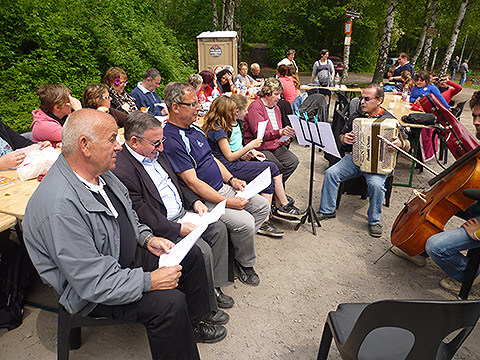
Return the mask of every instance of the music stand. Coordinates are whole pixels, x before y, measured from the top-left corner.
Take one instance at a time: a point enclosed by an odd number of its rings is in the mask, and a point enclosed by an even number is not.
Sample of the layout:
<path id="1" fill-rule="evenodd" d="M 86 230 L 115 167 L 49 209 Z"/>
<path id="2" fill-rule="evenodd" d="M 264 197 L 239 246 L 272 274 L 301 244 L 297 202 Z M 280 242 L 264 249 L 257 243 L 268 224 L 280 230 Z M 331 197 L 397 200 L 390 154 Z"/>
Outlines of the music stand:
<path id="1" fill-rule="evenodd" d="M 310 177 L 309 190 L 309 200 L 306 212 L 294 229 L 296 231 L 299 229 L 301 224 L 305 224 L 307 220 L 312 223 L 312 231 L 315 236 L 316 234 L 315 221 L 319 227 L 322 227 L 313 208 L 313 186 L 314 178 L 315 156 L 315 146 L 331 154 L 340 158 L 334 137 L 329 123 L 327 122 L 318 121 L 318 115 L 311 121 L 309 121 L 307 113 L 303 113 L 302 117 L 297 110 L 297 116 L 293 115 L 289 115 L 289 117 L 296 133 L 300 135 L 305 141 L 311 145 Z"/>

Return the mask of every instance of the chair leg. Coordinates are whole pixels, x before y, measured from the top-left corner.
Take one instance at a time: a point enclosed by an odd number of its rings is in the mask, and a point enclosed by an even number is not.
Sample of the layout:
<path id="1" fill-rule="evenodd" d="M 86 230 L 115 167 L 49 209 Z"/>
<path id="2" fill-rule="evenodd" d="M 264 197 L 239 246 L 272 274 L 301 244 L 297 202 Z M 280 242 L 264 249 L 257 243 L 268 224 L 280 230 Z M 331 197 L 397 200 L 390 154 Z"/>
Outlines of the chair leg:
<path id="1" fill-rule="evenodd" d="M 76 350 L 80 348 L 81 346 L 81 328 L 79 327 L 75 327 L 77 328 L 72 328 L 70 331 L 70 350 Z"/>
<path id="2" fill-rule="evenodd" d="M 57 360 L 69 360 L 70 340 L 70 317 L 68 313 L 60 305 L 58 310 L 58 319 L 57 342 Z"/>
<path id="3" fill-rule="evenodd" d="M 336 205 L 336 209 L 338 209 L 340 204 L 342 195 L 344 191 L 344 182 L 341 182 L 339 185 L 337 192 Z"/>
<path id="4" fill-rule="evenodd" d="M 390 203 L 390 201 L 393 185 L 394 178 L 393 174 L 387 177 L 385 185 L 386 189 L 385 198 L 385 206 L 388 207 L 389 207 Z"/>
<path id="5" fill-rule="evenodd" d="M 329 325 L 326 321 L 324 328 L 317 358 L 317 360 L 327 360 L 332 340 L 332 333 Z"/>

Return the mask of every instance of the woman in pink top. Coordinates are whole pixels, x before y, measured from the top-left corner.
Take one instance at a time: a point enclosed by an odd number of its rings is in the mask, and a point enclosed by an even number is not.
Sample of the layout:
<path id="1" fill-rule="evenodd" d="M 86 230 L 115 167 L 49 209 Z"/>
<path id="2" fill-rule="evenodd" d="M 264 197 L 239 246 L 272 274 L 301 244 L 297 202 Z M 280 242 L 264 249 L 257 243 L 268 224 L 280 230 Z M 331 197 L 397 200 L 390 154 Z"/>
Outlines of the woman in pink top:
<path id="1" fill-rule="evenodd" d="M 287 77 L 288 71 L 288 69 L 286 65 L 282 65 L 278 66 L 277 71 L 278 80 L 282 83 L 284 90 L 282 94 L 285 100 L 287 100 L 291 105 L 297 96 L 297 91 L 294 83 L 292 78 L 288 76 Z"/>
<path id="2" fill-rule="evenodd" d="M 32 139 L 34 142 L 49 141 L 55 146 L 62 141 L 62 128 L 64 123 L 71 112 L 82 108 L 80 101 L 72 97 L 68 88 L 60 84 L 49 84 L 40 86 L 37 92 L 40 99 L 40 108 L 36 110 L 32 111 L 33 121 L 31 125 L 32 133 Z"/>

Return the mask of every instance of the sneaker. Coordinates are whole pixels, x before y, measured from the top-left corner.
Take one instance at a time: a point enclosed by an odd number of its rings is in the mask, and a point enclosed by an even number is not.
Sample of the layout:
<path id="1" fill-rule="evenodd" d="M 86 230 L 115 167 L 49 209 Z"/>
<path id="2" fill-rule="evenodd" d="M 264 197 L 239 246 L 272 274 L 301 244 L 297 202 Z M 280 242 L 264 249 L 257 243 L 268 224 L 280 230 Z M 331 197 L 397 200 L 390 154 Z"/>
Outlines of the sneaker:
<path id="1" fill-rule="evenodd" d="M 217 304 L 219 308 L 232 308 L 235 302 L 233 298 L 227 295 L 222 292 L 221 288 L 215 288 L 215 293 Z"/>
<path id="2" fill-rule="evenodd" d="M 290 203 L 289 203 L 285 205 L 281 205 L 277 207 L 277 214 L 282 217 L 290 217 L 294 218 L 301 219 L 305 212 L 303 212 Z"/>
<path id="3" fill-rule="evenodd" d="M 456 295 L 460 292 L 462 285 L 462 283 L 452 278 L 447 277 L 441 280 L 439 284 L 443 288 L 452 292 Z M 480 276 L 477 276 L 472 285 L 472 287 L 479 284 L 480 282 Z"/>
<path id="4" fill-rule="evenodd" d="M 377 224 L 373 225 L 368 225 L 369 230 L 368 231 L 370 236 L 375 237 L 381 237 L 383 233 L 383 228 L 381 224 Z"/>
<path id="5" fill-rule="evenodd" d="M 279 230 L 272 224 L 270 220 L 266 220 L 261 226 L 257 233 L 263 235 L 274 237 L 282 237 L 284 234 L 284 232 Z"/>
<path id="6" fill-rule="evenodd" d="M 260 282 L 259 276 L 258 275 L 255 271 L 253 267 L 244 267 L 236 262 L 235 261 L 237 275 L 239 280 L 243 283 L 247 285 L 254 286 L 258 286 Z"/>
<path id="7" fill-rule="evenodd" d="M 272 206 L 271 211 L 271 218 L 278 220 L 286 221 L 287 222 L 297 223 L 301 220 L 299 218 L 291 216 L 280 215 L 277 208 L 278 207 Z"/>
<path id="8" fill-rule="evenodd" d="M 227 324 L 230 318 L 228 314 L 222 310 L 218 309 L 216 312 L 212 312 L 212 314 L 206 319 L 203 321 L 205 322 L 212 325 L 222 325 Z"/>
<path id="9" fill-rule="evenodd" d="M 195 339 L 197 343 L 215 343 L 220 341 L 224 339 L 227 334 L 227 330 L 224 326 L 220 325 L 211 325 L 201 322 L 194 326 L 193 330 Z"/>
<path id="10" fill-rule="evenodd" d="M 422 267 L 426 265 L 427 259 L 426 257 L 419 255 L 411 257 L 399 248 L 395 246 L 393 246 L 390 250 L 392 251 L 391 252 L 400 257 L 408 260 L 420 267 Z"/>
<path id="11" fill-rule="evenodd" d="M 336 212 L 330 213 L 329 214 L 325 213 L 317 212 L 316 214 L 319 221 L 335 218 L 336 216 Z"/>

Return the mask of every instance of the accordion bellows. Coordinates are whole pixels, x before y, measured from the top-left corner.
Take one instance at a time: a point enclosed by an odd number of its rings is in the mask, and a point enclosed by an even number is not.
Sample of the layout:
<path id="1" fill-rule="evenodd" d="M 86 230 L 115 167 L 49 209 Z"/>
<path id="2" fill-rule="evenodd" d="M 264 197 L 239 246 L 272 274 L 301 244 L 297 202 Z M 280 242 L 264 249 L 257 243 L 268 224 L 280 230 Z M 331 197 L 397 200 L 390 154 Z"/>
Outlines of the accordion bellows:
<path id="1" fill-rule="evenodd" d="M 358 118 L 353 121 L 353 131 L 355 135 L 355 142 L 353 145 L 352 155 L 354 163 L 359 166 L 361 171 L 369 173 L 388 174 L 395 168 L 397 155 L 396 151 L 390 153 L 387 149 L 387 144 L 381 141 L 376 135 L 380 135 L 388 140 L 398 136 L 398 123 L 396 119 L 388 118 Z"/>

